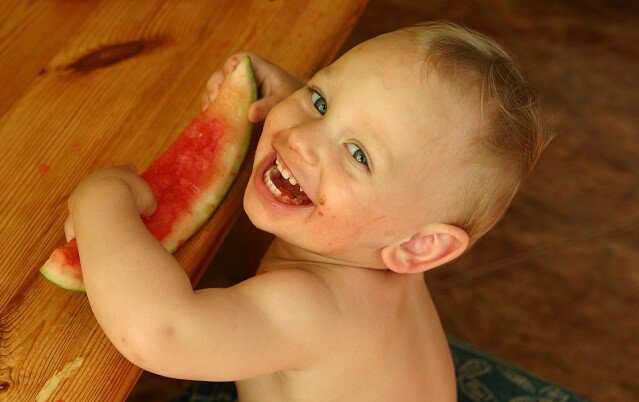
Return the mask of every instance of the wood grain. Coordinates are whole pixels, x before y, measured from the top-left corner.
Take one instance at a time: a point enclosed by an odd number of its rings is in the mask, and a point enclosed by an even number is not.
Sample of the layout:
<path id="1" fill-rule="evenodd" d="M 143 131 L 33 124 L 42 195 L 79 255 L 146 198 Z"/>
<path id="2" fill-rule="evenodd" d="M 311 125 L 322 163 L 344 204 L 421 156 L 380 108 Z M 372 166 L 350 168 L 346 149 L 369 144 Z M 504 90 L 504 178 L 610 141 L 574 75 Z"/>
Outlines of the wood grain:
<path id="1" fill-rule="evenodd" d="M 0 59 L 2 63 L 0 70 L 0 117 L 4 114 L 36 78 L 46 72 L 45 66 L 96 7 L 98 0 L 87 0 L 79 2 L 57 1 L 31 1 L 6 1 L 0 2 Z"/>
<path id="2" fill-rule="evenodd" d="M 131 162 L 142 172 L 199 112 L 199 100 L 207 78 L 233 51 L 253 50 L 300 76 L 308 76 L 333 59 L 361 12 L 366 1 L 334 3 L 329 8 L 321 1 L 172 1 L 134 2 L 126 0 L 99 1 L 4 2 L 0 9 L 0 76 L 4 85 L 0 93 L 0 191 L 0 237 L 0 393 L 0 400 L 124 400 L 141 372 L 114 349 L 95 320 L 85 294 L 66 291 L 46 281 L 37 271 L 53 249 L 64 241 L 62 225 L 66 215 L 66 197 L 87 173 L 99 168 Z M 239 177 L 212 219 L 175 255 L 195 284 L 242 209 L 243 192 L 252 168 L 257 132 Z M 17 55 L 10 64 L 3 61 L 9 53 Z"/>

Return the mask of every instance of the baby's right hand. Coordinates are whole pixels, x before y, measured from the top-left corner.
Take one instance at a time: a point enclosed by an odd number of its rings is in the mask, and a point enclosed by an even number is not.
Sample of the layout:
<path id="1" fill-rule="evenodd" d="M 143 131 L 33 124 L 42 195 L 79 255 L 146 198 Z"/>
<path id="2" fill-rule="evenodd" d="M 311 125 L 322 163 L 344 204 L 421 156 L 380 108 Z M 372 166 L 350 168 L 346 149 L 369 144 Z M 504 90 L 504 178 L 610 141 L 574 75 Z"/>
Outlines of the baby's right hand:
<path id="1" fill-rule="evenodd" d="M 209 79 L 206 86 L 206 91 L 202 97 L 202 110 L 206 109 L 211 101 L 215 98 L 226 76 L 233 71 L 243 56 L 249 55 L 252 63 L 259 92 L 259 99 L 251 104 L 248 110 L 248 119 L 254 123 L 264 120 L 269 111 L 278 103 L 300 88 L 304 86 L 304 81 L 290 74 L 276 65 L 251 52 L 238 52 L 227 59 L 222 69 L 213 73 Z"/>

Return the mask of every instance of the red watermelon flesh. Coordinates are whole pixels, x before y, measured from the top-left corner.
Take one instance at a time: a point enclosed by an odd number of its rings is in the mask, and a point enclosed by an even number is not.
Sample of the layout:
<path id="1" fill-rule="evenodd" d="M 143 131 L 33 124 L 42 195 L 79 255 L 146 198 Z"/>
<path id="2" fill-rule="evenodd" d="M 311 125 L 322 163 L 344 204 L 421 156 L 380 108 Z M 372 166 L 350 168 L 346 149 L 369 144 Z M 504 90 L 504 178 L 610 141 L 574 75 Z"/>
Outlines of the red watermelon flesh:
<path id="1" fill-rule="evenodd" d="M 149 230 L 171 254 L 207 220 L 223 199 L 237 175 L 246 154 L 250 141 L 252 125 L 247 118 L 248 106 L 257 99 L 257 91 L 250 59 L 245 57 L 230 76 L 226 78 L 216 98 L 210 102 L 209 107 L 192 121 L 189 125 L 160 156 L 141 175 L 150 185 L 157 200 L 157 208 L 153 215 L 141 218 Z M 48 279 L 67 290 L 84 291 L 80 261 L 76 240 L 72 240 L 55 250 L 39 271 Z"/>
<path id="2" fill-rule="evenodd" d="M 208 121 L 206 115 L 201 115 L 196 118 L 163 154 L 155 161 L 141 175 L 150 185 L 157 200 L 157 208 L 153 215 L 142 218 L 145 224 L 152 234 L 161 242 L 165 241 L 175 230 L 175 226 L 183 219 L 193 214 L 193 202 L 203 194 L 203 190 L 216 178 L 221 178 L 225 175 L 236 175 L 237 171 L 231 172 L 222 162 L 220 153 L 225 149 L 224 138 L 229 129 L 223 126 L 223 122 L 217 119 Z"/>

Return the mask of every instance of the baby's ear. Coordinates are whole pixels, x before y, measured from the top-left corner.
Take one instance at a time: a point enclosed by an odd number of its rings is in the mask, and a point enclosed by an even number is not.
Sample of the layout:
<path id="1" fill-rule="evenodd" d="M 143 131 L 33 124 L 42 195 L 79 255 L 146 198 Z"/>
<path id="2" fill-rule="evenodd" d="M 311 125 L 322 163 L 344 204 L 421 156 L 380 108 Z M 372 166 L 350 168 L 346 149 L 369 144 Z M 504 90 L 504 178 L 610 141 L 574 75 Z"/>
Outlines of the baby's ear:
<path id="1" fill-rule="evenodd" d="M 458 227 L 446 224 L 434 224 L 426 227 L 411 237 L 403 239 L 382 249 L 382 260 L 388 268 L 397 273 L 416 273 L 423 272 L 441 265 L 456 258 L 467 248 L 469 241 L 467 233 Z"/>

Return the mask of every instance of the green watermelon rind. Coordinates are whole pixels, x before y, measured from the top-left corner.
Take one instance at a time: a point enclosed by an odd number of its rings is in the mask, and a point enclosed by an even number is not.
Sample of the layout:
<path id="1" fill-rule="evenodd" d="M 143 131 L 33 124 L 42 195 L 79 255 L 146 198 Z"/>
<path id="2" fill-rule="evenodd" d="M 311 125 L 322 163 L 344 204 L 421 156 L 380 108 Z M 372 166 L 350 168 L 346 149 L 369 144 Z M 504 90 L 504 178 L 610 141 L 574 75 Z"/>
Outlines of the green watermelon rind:
<path id="1" fill-rule="evenodd" d="M 61 274 L 64 271 L 59 267 L 64 267 L 63 256 L 59 255 L 54 255 L 48 259 L 39 271 L 47 280 L 67 290 L 78 292 L 85 292 L 85 287 L 83 282 L 71 280 L 67 277 Z"/>
<path id="2" fill-rule="evenodd" d="M 63 276 L 58 276 L 54 275 L 55 270 L 49 268 L 46 262 L 40 270 L 40 272 L 46 279 L 64 289 L 76 292 L 82 293 L 86 292 L 84 285 L 77 285 L 77 282 L 65 280 L 67 279 Z"/>
<path id="3" fill-rule="evenodd" d="M 230 172 L 231 173 L 226 182 L 220 183 L 220 188 L 216 194 L 218 201 L 213 203 L 206 203 L 205 207 L 201 208 L 201 219 L 188 223 L 192 230 L 185 231 L 182 236 L 184 240 L 179 240 L 173 247 L 163 244 L 168 251 L 173 254 L 181 244 L 197 232 L 210 217 L 229 192 L 245 159 L 249 147 L 252 134 L 253 125 L 247 120 L 245 141 L 237 144 L 238 148 L 238 153 L 235 162 L 231 167 Z M 42 266 L 39 271 L 47 280 L 67 290 L 78 292 L 86 292 L 83 281 L 70 280 L 70 277 L 62 275 L 64 262 L 55 259 L 52 255 Z M 254 72 L 251 61 L 249 56 L 244 56 L 246 57 L 237 64 L 236 70 L 245 69 L 247 74 L 250 93 L 250 100 L 247 105 L 247 109 L 258 97 L 258 90 Z M 197 201 L 193 204 L 197 206 L 199 202 Z"/>

